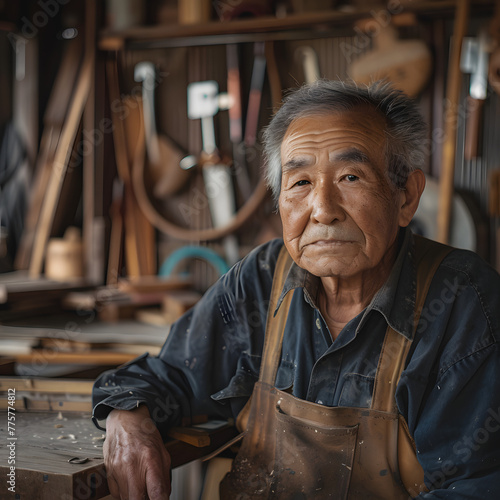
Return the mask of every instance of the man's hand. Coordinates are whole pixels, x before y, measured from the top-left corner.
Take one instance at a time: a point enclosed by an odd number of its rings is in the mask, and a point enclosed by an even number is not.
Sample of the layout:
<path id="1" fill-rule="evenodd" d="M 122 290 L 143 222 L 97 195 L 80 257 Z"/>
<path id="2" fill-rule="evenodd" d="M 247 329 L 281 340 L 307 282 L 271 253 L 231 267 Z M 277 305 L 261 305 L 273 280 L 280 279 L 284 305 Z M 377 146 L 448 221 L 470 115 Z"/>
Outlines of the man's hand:
<path id="1" fill-rule="evenodd" d="M 168 500 L 170 493 L 170 471 L 171 459 L 163 444 L 160 434 L 150 416 L 147 406 L 143 405 L 138 408 L 130 411 L 114 410 L 109 414 L 106 423 L 106 438 L 103 449 L 109 489 L 112 496 L 121 500 Z"/>

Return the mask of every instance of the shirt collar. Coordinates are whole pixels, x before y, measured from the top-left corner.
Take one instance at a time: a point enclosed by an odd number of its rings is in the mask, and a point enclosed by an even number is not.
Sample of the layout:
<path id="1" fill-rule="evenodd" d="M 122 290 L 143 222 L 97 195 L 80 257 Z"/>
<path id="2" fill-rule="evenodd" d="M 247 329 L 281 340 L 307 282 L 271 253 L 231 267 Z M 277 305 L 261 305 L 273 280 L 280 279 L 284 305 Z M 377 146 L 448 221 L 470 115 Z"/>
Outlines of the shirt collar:
<path id="1" fill-rule="evenodd" d="M 395 262 L 387 280 L 373 298 L 371 302 L 363 312 L 356 333 L 365 325 L 369 314 L 373 309 L 382 314 L 389 325 L 397 332 L 411 340 L 414 333 L 414 314 L 416 295 L 416 279 L 413 235 L 410 229 L 406 228 L 400 230 L 400 248 Z M 296 288 L 303 288 L 305 299 L 313 307 L 317 309 L 316 299 L 320 282 L 320 278 L 313 275 L 296 264 L 292 263 L 278 301 L 275 313 L 280 306 L 285 295 L 290 291 Z"/>

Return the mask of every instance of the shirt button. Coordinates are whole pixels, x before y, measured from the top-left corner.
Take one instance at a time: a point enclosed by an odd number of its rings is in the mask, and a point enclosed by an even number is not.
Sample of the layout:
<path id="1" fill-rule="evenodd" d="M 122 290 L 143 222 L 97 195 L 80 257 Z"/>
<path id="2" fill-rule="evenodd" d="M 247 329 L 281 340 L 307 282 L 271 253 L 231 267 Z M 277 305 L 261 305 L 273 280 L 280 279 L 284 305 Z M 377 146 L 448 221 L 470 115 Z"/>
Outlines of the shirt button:
<path id="1" fill-rule="evenodd" d="M 321 325 L 320 320 L 318 317 L 316 320 L 316 325 L 319 330 L 321 330 Z"/>

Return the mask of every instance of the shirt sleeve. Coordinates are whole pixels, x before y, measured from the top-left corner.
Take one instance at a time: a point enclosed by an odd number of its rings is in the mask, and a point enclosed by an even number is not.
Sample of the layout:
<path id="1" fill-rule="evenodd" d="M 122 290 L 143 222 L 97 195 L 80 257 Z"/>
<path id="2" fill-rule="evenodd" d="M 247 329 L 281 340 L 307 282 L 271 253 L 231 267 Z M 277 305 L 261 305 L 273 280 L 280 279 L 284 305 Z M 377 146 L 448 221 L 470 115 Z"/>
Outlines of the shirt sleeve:
<path id="1" fill-rule="evenodd" d="M 259 373 L 266 319 L 273 274 L 278 253 L 282 245 L 282 240 L 274 240 L 254 250 L 215 283 L 204 295 L 197 305 L 173 324 L 159 355 L 155 357 L 145 354 L 120 368 L 102 373 L 95 382 L 93 390 L 93 420 L 98 425 L 97 421 L 104 420 L 112 409 L 130 410 L 145 403 L 163 438 L 169 427 L 179 424 L 182 417 L 201 415 L 222 418 L 235 418 L 250 396 Z"/>
<path id="2" fill-rule="evenodd" d="M 413 380 L 413 394 L 407 395 L 409 403 L 408 420 L 410 431 L 414 436 L 418 459 L 424 470 L 426 484 L 430 491 L 419 495 L 418 499 L 500 499 L 500 394 L 499 305 L 500 280 L 497 274 L 485 266 L 469 259 L 461 263 L 454 256 L 441 271 L 424 306 L 420 325 L 424 331 L 417 343 L 405 377 Z M 426 362 L 433 366 L 429 371 L 425 366 Z M 419 374 L 429 374 L 423 381 Z"/>

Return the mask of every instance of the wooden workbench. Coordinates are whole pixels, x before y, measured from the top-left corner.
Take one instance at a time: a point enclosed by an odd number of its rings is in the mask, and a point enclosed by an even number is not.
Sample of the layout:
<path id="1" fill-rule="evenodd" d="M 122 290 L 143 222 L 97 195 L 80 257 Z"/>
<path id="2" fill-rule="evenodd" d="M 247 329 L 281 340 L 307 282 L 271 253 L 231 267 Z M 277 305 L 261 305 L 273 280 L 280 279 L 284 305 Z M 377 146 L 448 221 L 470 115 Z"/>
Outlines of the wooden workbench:
<path id="1" fill-rule="evenodd" d="M 33 500 L 102 500 L 109 495 L 102 453 L 104 434 L 93 425 L 89 414 L 68 412 L 62 414 L 57 412 L 44 413 L 32 412 L 15 412 L 15 441 L 8 441 L 7 425 L 7 412 L 3 411 L 0 415 L 0 438 L 2 442 L 0 448 L 0 499 Z M 206 456 L 236 434 L 235 429 L 231 427 L 221 429 L 210 433 L 210 444 L 202 447 L 193 446 L 177 440 L 169 441 L 166 446 L 171 455 L 173 468 Z M 15 442 L 15 493 L 9 491 L 8 475 L 10 468 L 8 462 L 10 450 L 6 445 Z"/>

